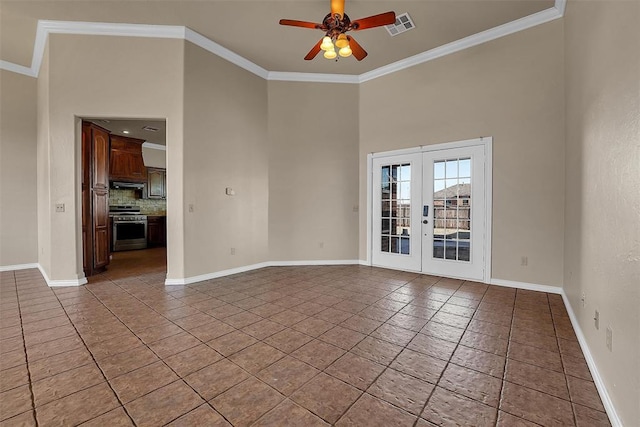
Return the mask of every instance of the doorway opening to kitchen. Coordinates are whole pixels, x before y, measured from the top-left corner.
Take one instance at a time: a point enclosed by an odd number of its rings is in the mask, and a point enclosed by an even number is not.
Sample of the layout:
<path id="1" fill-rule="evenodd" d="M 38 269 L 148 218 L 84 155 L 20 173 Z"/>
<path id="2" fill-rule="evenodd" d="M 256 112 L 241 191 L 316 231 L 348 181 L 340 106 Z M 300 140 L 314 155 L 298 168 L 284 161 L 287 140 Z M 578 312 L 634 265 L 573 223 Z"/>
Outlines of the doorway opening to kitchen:
<path id="1" fill-rule="evenodd" d="M 82 119 L 81 159 L 82 237 L 83 270 L 89 281 L 136 276 L 157 273 L 163 282 L 166 271 L 167 221 L 167 208 L 166 119 L 121 119 L 93 117 Z"/>

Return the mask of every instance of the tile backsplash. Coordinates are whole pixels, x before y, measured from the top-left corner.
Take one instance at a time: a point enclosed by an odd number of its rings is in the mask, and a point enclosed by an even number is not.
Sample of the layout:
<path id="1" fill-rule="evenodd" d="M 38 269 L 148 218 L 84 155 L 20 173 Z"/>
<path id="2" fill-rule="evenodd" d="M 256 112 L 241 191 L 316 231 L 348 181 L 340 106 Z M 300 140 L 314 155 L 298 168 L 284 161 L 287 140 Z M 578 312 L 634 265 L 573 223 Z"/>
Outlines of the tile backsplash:
<path id="1" fill-rule="evenodd" d="M 166 215 L 166 200 L 162 199 L 144 199 L 140 198 L 141 192 L 140 190 L 128 189 L 110 189 L 109 194 L 109 205 L 132 205 L 140 207 L 141 213 L 148 215 Z"/>

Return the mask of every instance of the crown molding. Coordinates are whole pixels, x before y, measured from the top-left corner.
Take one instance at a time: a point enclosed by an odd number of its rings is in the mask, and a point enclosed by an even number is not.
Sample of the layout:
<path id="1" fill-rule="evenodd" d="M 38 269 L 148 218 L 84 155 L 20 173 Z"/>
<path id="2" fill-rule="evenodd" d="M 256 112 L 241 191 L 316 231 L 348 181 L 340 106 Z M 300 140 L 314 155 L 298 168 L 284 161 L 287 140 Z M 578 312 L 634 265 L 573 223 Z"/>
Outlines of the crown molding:
<path id="1" fill-rule="evenodd" d="M 360 81 L 358 75 L 334 74 L 307 73 L 295 72 L 269 72 L 268 75 L 267 80 L 274 81 L 303 82 L 335 83 L 358 84 Z"/>
<path id="2" fill-rule="evenodd" d="M 143 148 L 147 148 L 151 149 L 160 150 L 166 151 L 166 145 L 163 145 L 145 141 L 142 145 Z"/>
<path id="3" fill-rule="evenodd" d="M 365 82 L 493 40 L 563 17 L 567 0 L 556 0 L 553 7 L 502 25 L 418 54 L 359 75 L 283 72 L 269 71 L 185 26 L 85 22 L 38 20 L 31 67 L 0 60 L 0 69 L 38 78 L 46 43 L 49 34 L 96 35 L 180 39 L 188 41 L 264 79 L 276 81 L 334 83 L 357 84 Z"/>

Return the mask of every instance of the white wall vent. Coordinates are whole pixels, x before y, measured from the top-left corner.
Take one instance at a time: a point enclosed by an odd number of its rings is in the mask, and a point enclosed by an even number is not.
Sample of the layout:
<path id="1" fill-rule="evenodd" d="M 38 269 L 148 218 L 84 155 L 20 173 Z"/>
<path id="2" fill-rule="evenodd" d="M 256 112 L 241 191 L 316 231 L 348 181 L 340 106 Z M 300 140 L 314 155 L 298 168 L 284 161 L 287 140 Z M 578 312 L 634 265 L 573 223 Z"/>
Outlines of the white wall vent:
<path id="1" fill-rule="evenodd" d="M 159 129 L 151 126 L 145 126 L 141 128 L 146 131 L 155 132 L 159 131 Z"/>
<path id="2" fill-rule="evenodd" d="M 391 36 L 394 36 L 407 31 L 414 28 L 415 26 L 408 13 L 402 13 L 404 14 L 397 15 L 395 23 L 390 25 L 385 26 L 385 27 Z"/>

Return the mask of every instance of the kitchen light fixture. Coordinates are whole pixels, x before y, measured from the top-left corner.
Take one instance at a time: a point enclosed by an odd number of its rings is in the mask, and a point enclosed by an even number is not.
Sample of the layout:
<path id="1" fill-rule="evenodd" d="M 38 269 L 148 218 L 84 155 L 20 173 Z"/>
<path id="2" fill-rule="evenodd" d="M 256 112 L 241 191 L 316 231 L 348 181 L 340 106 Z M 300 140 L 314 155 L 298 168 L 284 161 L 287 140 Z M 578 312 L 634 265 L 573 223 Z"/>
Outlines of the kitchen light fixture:
<path id="1" fill-rule="evenodd" d="M 122 133 L 124 134 L 128 134 L 131 133 L 127 130 L 123 130 Z"/>

